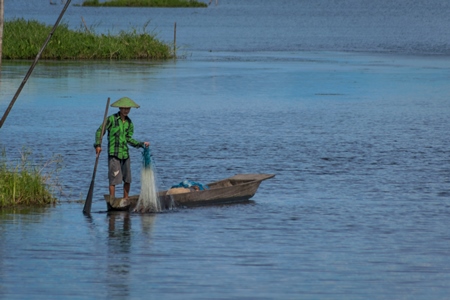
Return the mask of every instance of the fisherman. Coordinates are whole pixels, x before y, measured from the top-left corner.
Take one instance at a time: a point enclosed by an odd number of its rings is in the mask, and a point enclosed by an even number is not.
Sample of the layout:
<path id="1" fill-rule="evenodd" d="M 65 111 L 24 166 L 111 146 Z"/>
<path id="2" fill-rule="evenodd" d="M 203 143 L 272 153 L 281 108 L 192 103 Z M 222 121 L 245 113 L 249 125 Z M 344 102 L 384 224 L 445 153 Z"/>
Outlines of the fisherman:
<path id="1" fill-rule="evenodd" d="M 123 198 L 120 203 L 120 206 L 129 206 L 128 198 L 130 189 L 131 179 L 131 172 L 129 150 L 128 145 L 139 148 L 149 147 L 150 142 L 141 142 L 133 139 L 134 126 L 128 115 L 132 107 L 137 108 L 141 107 L 128 97 L 124 97 L 111 104 L 111 107 L 119 107 L 119 112 L 109 116 L 106 121 L 105 128 L 105 133 L 108 129 L 108 167 L 109 189 L 109 202 L 112 206 L 115 198 L 115 186 L 123 182 Z M 101 145 L 101 140 L 102 124 L 95 133 L 95 142 L 94 146 L 96 150 L 98 156 L 102 150 Z"/>

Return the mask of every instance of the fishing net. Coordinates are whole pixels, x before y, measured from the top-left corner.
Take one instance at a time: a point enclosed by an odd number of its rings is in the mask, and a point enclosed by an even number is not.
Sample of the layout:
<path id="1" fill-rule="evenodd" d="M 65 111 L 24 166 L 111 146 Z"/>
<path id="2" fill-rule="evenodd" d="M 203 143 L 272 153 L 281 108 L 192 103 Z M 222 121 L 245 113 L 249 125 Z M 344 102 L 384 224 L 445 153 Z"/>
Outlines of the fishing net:
<path id="1" fill-rule="evenodd" d="M 135 211 L 143 213 L 146 212 L 160 212 L 162 207 L 158 198 L 158 192 L 156 182 L 156 174 L 152 157 L 149 147 L 145 147 L 142 153 L 141 185 L 141 189 L 139 198 L 136 206 Z"/>

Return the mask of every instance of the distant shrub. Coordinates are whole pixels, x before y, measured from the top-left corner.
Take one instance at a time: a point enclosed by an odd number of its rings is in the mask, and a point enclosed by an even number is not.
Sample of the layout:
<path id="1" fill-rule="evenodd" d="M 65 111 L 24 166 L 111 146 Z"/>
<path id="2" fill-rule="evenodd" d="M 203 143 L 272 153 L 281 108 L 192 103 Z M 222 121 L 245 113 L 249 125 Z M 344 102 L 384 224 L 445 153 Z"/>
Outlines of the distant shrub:
<path id="1" fill-rule="evenodd" d="M 174 57 L 173 50 L 171 46 L 156 39 L 155 35 L 150 34 L 146 32 L 147 22 L 141 33 L 134 29 L 129 32 L 123 31 L 116 35 L 95 34 L 92 29 L 87 28 L 76 30 L 70 30 L 67 24 L 62 24 L 58 27 L 41 56 L 42 59 L 55 59 L 60 60 L 77 59 L 166 59 Z M 4 26 L 3 47 L 3 59 L 34 59 L 42 46 L 52 28 L 51 27 L 34 20 L 15 19 L 15 20 L 5 22 Z"/>

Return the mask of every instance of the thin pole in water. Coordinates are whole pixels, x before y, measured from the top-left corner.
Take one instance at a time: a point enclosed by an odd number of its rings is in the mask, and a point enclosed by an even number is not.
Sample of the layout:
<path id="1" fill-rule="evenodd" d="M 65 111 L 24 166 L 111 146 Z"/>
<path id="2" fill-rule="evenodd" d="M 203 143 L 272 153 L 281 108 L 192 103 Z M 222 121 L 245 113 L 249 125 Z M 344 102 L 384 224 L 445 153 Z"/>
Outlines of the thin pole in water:
<path id="1" fill-rule="evenodd" d="M 0 121 L 0 128 L 1 128 L 20 93 L 26 83 L 43 52 L 48 43 L 53 35 L 61 20 L 71 1 L 72 0 L 67 0 L 67 1 L 55 24 L 54 25 L 47 38 L 36 57 L 34 61 L 22 82 L 15 94 L 9 105 L 2 118 Z"/>
<path id="2" fill-rule="evenodd" d="M 100 153 L 97 153 L 93 173 L 92 178 L 86 199 L 83 209 L 83 214 L 88 215 L 90 215 L 92 202 L 93 198 L 93 194 L 95 178 Z M 106 121 L 107 117 L 109 104 L 110 102 L 110 98 L 108 97 L 104 115 L 102 126 L 101 135 L 101 139 L 102 139 L 105 132 Z"/>
<path id="3" fill-rule="evenodd" d="M 174 58 L 176 58 L 176 21 L 174 24 L 174 49 L 173 47 L 174 54 Z"/>

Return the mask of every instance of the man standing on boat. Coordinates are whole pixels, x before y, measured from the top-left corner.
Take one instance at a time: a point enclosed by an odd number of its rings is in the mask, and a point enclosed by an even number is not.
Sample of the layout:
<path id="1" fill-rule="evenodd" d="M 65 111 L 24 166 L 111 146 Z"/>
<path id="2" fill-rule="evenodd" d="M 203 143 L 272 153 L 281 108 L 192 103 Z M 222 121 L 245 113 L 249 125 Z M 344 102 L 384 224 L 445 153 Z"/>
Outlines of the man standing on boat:
<path id="1" fill-rule="evenodd" d="M 133 139 L 134 126 L 128 115 L 132 107 L 137 108 L 141 107 L 128 97 L 124 97 L 111 104 L 111 107 L 119 107 L 119 112 L 109 116 L 106 121 L 105 132 L 108 130 L 108 168 L 109 188 L 110 204 L 112 204 L 115 198 L 115 186 L 123 182 L 123 199 L 120 206 L 128 206 L 128 197 L 130 189 L 131 179 L 131 172 L 129 150 L 128 145 L 139 148 L 149 147 L 150 142 L 141 142 Z M 102 150 L 101 145 L 101 140 L 102 124 L 95 133 L 95 142 L 94 146 L 96 150 L 98 156 Z"/>

